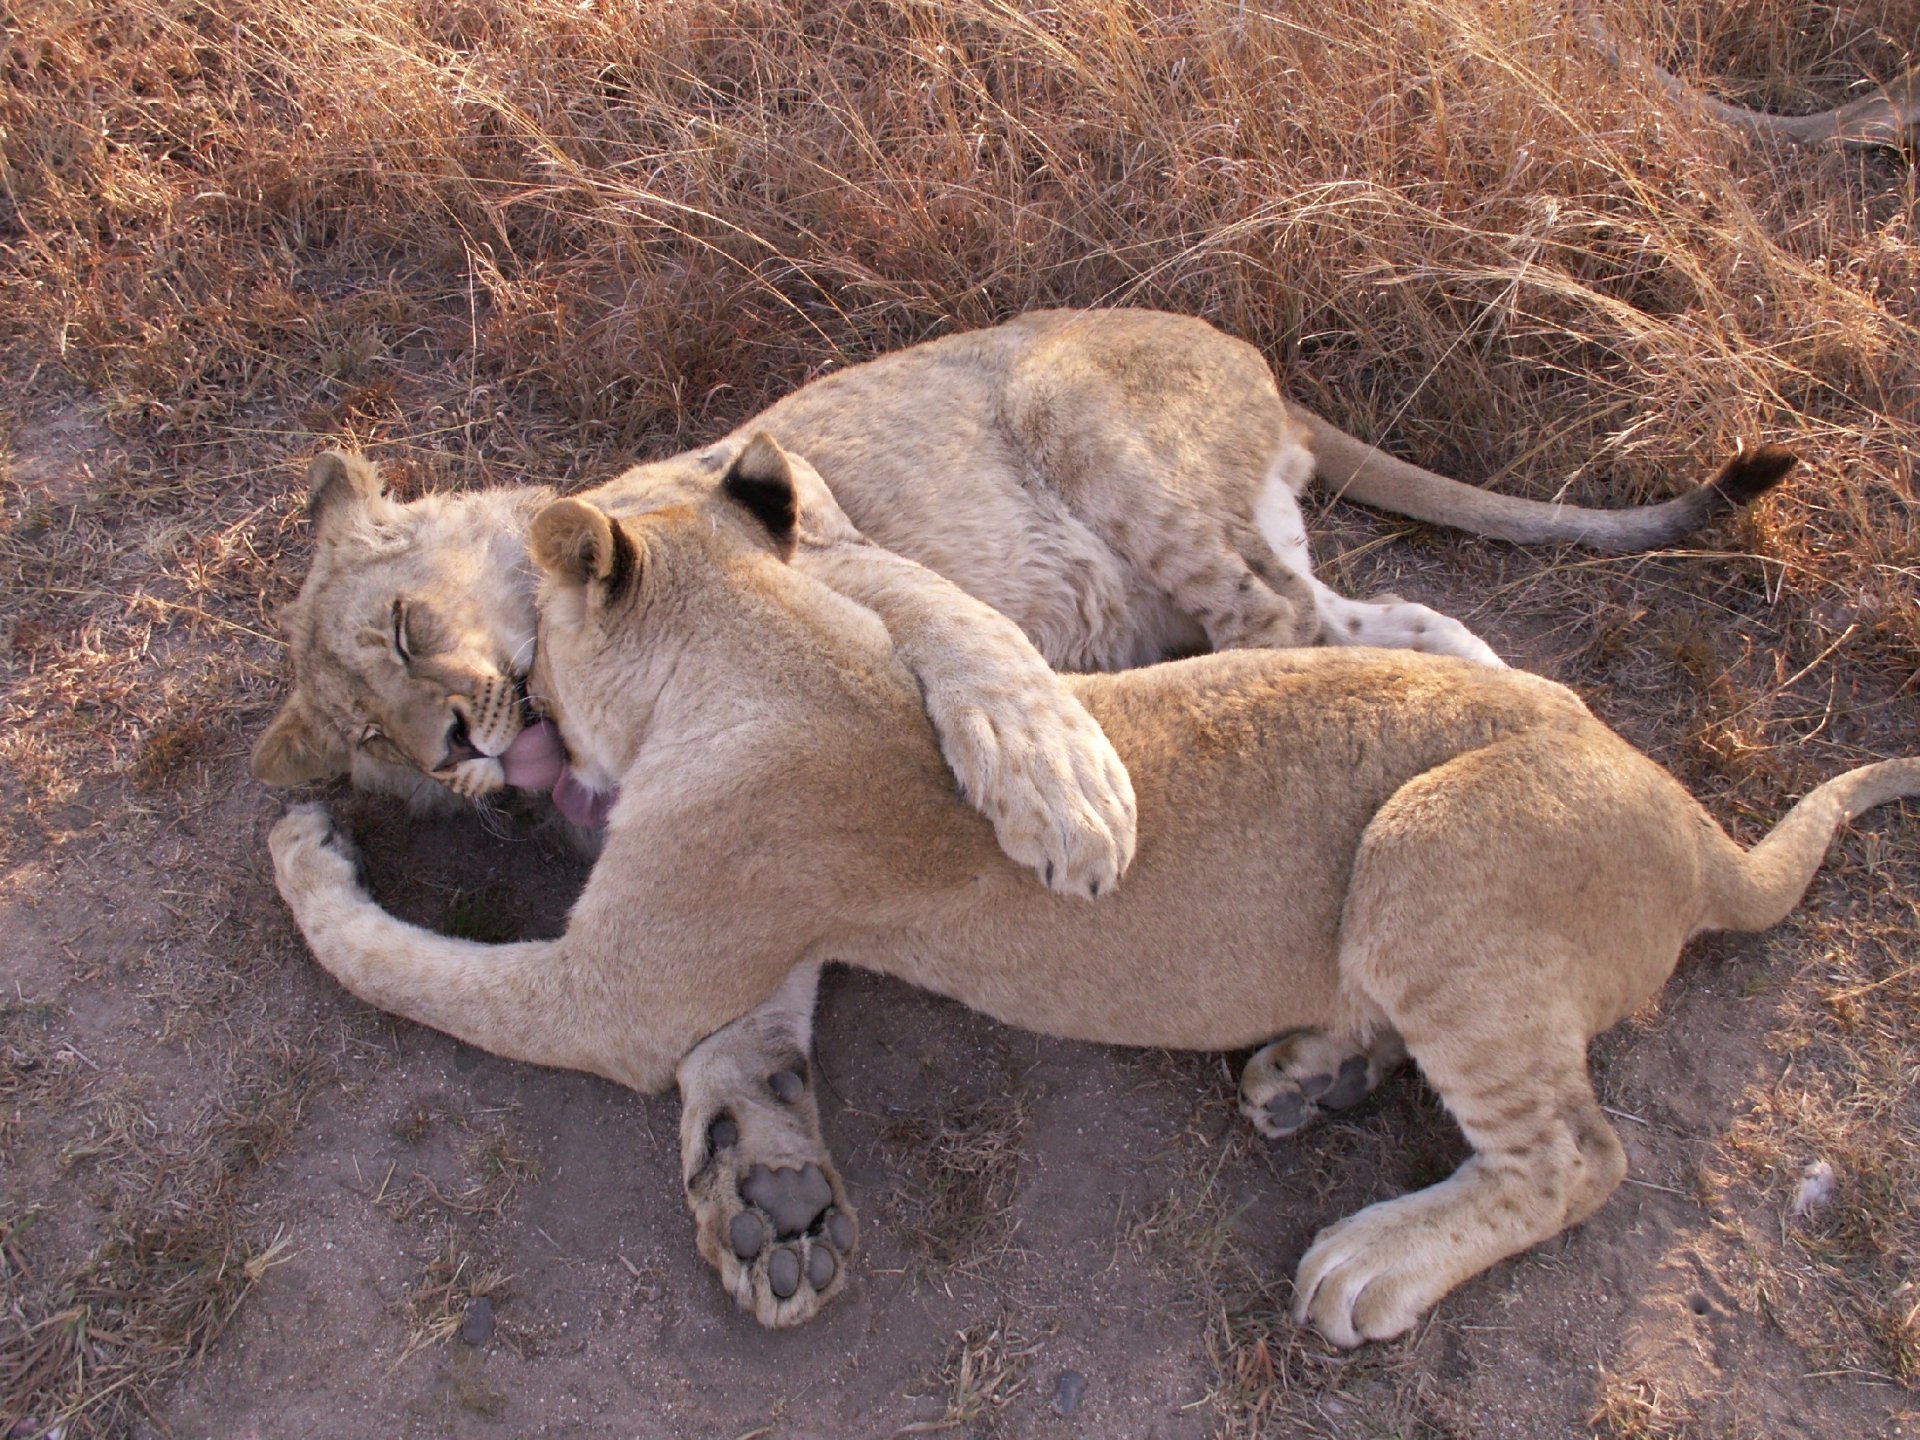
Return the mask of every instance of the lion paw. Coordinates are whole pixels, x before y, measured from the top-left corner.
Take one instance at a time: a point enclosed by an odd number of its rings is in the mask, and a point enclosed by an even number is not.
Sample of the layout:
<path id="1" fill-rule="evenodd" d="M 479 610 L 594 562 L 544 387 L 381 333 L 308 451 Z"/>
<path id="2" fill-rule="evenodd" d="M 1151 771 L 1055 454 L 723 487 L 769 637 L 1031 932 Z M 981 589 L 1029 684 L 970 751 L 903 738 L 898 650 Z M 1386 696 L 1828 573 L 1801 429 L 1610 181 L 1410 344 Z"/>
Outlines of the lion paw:
<path id="1" fill-rule="evenodd" d="M 1343 1348 L 1404 1335 L 1451 1288 L 1454 1279 L 1440 1232 L 1409 1213 L 1418 1196 L 1375 1204 L 1323 1230 L 1303 1257 L 1296 1275 L 1295 1322 L 1312 1324 L 1332 1343 Z"/>
<path id="2" fill-rule="evenodd" d="M 1240 1087 L 1242 1114 L 1268 1139 L 1282 1139 L 1297 1134 L 1327 1113 L 1351 1108 L 1377 1087 L 1386 1074 L 1405 1059 L 1405 1049 L 1396 1035 L 1379 1036 L 1367 1047 L 1315 1030 L 1304 1030 L 1285 1036 L 1256 1052 L 1244 1067 Z"/>
<path id="3" fill-rule="evenodd" d="M 682 1127 L 697 1127 L 704 1140 L 689 1151 L 699 1163 L 690 1164 L 687 1185 L 700 1253 L 719 1271 L 725 1289 L 764 1326 L 783 1327 L 805 1322 L 844 1287 L 857 1232 L 857 1219 L 819 1133 L 816 1107 L 802 1065 L 779 1070 L 766 1080 L 763 1095 L 732 1095 L 727 1106 L 704 1116 L 690 1107 Z"/>
<path id="4" fill-rule="evenodd" d="M 299 898 L 333 890 L 358 888 L 359 852 L 348 835 L 337 828 L 325 807 L 315 802 L 293 806 L 269 831 L 269 848 L 274 864 L 276 885 L 298 914 Z"/>
<path id="5" fill-rule="evenodd" d="M 1017 707 L 942 717 L 942 746 L 963 797 L 993 822 L 999 845 L 1013 861 L 1033 870 L 1054 893 L 1096 898 L 1116 885 L 1132 859 L 1136 841 L 1136 801 L 1129 776 L 1103 731 L 1071 695 L 1038 696 L 1022 691 Z"/>

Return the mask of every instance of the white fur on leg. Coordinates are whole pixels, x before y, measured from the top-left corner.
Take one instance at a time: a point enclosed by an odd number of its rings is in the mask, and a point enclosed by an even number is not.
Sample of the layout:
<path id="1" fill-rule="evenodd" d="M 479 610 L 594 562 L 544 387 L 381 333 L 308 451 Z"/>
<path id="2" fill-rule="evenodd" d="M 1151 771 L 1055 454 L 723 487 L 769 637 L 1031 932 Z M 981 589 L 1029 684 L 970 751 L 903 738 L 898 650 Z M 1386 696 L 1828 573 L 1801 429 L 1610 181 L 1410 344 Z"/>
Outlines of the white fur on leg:
<path id="1" fill-rule="evenodd" d="M 1296 497 L 1312 469 L 1312 456 L 1301 447 L 1289 446 L 1277 456 L 1255 504 L 1255 522 L 1279 561 L 1310 581 L 1325 643 L 1408 649 L 1424 653 L 1452 655 L 1491 667 L 1505 668 L 1505 662 L 1464 624 L 1418 603 L 1399 600 L 1357 601 L 1341 596 L 1313 577 L 1306 530 Z"/>

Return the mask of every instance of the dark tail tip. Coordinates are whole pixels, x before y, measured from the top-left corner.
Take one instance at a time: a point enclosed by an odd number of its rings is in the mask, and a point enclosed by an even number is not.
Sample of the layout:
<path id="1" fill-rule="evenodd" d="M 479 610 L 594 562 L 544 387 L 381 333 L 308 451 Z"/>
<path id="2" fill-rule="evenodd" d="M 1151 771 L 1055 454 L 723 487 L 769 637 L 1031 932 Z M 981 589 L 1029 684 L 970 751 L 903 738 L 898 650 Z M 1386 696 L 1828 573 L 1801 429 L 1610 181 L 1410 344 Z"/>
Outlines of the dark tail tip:
<path id="1" fill-rule="evenodd" d="M 1744 506 L 1777 486 L 1799 463 L 1798 456 L 1783 446 L 1764 444 L 1752 449 L 1744 449 L 1729 460 L 1710 485 L 1730 507 Z"/>

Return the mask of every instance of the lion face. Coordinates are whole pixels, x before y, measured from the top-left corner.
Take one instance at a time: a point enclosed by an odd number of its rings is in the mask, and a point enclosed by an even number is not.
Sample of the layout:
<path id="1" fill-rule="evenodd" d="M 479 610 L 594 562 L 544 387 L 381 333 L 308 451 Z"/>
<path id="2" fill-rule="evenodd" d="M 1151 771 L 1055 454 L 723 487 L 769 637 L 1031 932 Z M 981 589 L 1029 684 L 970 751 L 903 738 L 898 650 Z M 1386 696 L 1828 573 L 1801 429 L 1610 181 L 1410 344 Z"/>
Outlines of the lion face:
<path id="1" fill-rule="evenodd" d="M 314 562 L 299 596 L 281 617 L 296 674 L 293 692 L 253 751 L 253 773 L 268 784 L 294 785 L 351 773 L 359 784 L 406 793 L 418 790 L 423 776 L 466 796 L 484 795 L 505 783 L 498 757 L 524 726 L 522 685 L 533 651 L 532 575 L 525 556 L 526 513 L 549 498 L 544 490 L 427 497 L 402 506 L 384 497 L 372 468 L 355 458 L 329 453 L 313 463 L 311 513 L 317 533 Z"/>

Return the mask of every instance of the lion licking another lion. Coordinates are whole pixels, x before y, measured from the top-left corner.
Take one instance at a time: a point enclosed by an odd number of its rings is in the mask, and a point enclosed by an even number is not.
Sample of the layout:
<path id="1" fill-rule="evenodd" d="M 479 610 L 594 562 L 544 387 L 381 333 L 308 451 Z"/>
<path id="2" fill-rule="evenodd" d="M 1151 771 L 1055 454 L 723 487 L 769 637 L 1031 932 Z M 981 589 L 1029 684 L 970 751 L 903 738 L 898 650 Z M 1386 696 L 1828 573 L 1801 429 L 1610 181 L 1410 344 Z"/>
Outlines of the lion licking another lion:
<path id="1" fill-rule="evenodd" d="M 1750 868 L 1673 783 L 1607 733 L 1558 687 L 1500 670 L 1478 639 L 1424 607 L 1344 601 L 1311 580 L 1294 497 L 1316 455 L 1360 499 L 1514 537 L 1653 544 L 1774 482 L 1791 460 L 1763 450 L 1668 506 L 1606 514 L 1492 497 L 1400 464 L 1285 408 L 1255 352 L 1196 322 L 1134 312 L 1041 315 L 862 366 L 802 390 L 758 421 L 826 474 L 739 434 L 699 454 L 640 468 L 558 512 L 543 491 L 391 503 L 363 467 L 336 457 L 316 466 L 316 563 L 288 621 L 298 684 L 255 756 L 262 778 L 288 783 L 350 769 L 384 783 L 424 773 L 471 792 L 532 776 L 582 820 L 610 819 L 609 845 L 562 947 L 483 949 L 401 927 L 370 905 L 307 811 L 275 833 L 281 883 L 318 955 L 361 995 L 498 1050 L 660 1086 L 680 1063 L 683 1154 L 703 1252 L 763 1322 L 802 1320 L 844 1283 L 853 1216 L 820 1141 L 805 1065 L 814 963 L 836 957 L 902 974 L 1055 1033 L 1212 1048 L 1271 1041 L 1247 1067 L 1243 1105 L 1267 1133 L 1287 1133 L 1376 1080 L 1406 1047 L 1455 1110 L 1479 1153 L 1452 1182 L 1330 1230 L 1302 1267 L 1303 1311 L 1343 1343 L 1394 1333 L 1461 1278 L 1587 1214 L 1619 1180 L 1620 1154 L 1586 1087 L 1583 1042 L 1658 984 L 1695 928 L 1765 923 L 1792 901 L 1842 811 L 1912 783 L 1907 761 L 1822 789 L 1757 855 L 1791 854 L 1804 871 L 1735 883 Z M 1057 662 L 1119 667 L 1192 645 L 1267 646 L 1317 639 L 1422 644 L 1484 663 L 1331 650 L 1224 655 L 1120 678 L 1061 680 L 1028 640 Z M 565 1009 L 576 984 L 607 985 L 580 1026 L 501 988 L 538 952 L 539 995 Z M 1590 877 L 1665 856 L 1617 916 Z M 1492 991 L 1509 982 L 1538 1002 L 1524 1056 Z M 860 535 L 854 521 L 979 591 L 1026 629 Z M 522 727 L 517 682 L 529 666 L 563 739 Z M 566 657 L 588 631 L 635 670 L 629 684 Z M 1560 847 L 1583 882 L 1575 905 L 1542 878 L 1538 857 Z M 537 644 L 527 536 L 537 514 L 547 581 Z M 607 965 L 637 931 L 666 944 L 640 969 Z M 1476 1066 L 1533 1096 L 1490 1110 Z M 1438 1246 L 1421 1214 L 1437 1207 L 1461 1243 Z M 1459 953 L 1407 955 L 1413 930 Z M 1592 856 L 1613 824 L 1627 854 Z"/>

